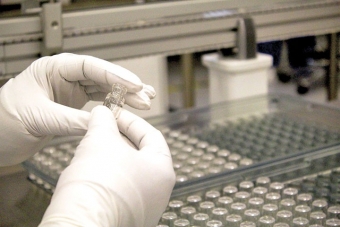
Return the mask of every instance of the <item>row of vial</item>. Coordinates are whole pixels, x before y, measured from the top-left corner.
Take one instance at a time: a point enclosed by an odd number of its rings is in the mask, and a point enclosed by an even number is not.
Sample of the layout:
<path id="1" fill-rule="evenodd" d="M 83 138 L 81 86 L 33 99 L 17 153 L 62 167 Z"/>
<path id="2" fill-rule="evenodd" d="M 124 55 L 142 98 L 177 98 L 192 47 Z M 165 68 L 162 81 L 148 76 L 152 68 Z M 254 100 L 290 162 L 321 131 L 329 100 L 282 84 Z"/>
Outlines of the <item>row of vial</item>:
<path id="1" fill-rule="evenodd" d="M 80 141 L 76 140 L 71 142 L 65 142 L 58 145 L 45 147 L 39 152 L 34 155 L 29 161 L 33 165 L 39 170 L 46 175 L 55 180 L 57 180 L 62 172 L 70 163 L 74 155 L 76 148 Z"/>
<path id="2" fill-rule="evenodd" d="M 248 166 L 253 164 L 253 160 L 246 157 L 243 157 L 239 154 L 233 153 L 226 149 L 220 149 L 217 145 L 212 145 L 206 142 L 177 130 L 171 130 L 167 128 L 162 130 L 162 132 L 165 137 L 170 149 L 173 161 L 173 167 L 175 171 L 177 179 L 177 182 L 183 182 L 192 179 L 198 178 L 209 175 L 218 173 L 224 171 L 230 171 L 242 166 Z"/>
<path id="3" fill-rule="evenodd" d="M 252 116 L 244 119 L 232 120 L 221 122 L 201 128 L 197 129 L 196 137 L 200 139 L 216 145 L 222 148 L 226 148 L 232 151 L 252 159 L 255 162 L 266 160 L 276 157 L 284 156 L 304 150 L 320 147 L 340 141 L 340 135 L 339 130 L 333 130 L 320 125 L 315 125 L 314 122 L 292 119 L 284 115 L 268 114 L 269 115 Z"/>
<path id="4" fill-rule="evenodd" d="M 199 139 L 199 136 L 193 137 L 193 133 L 184 133 L 180 130 L 172 130 L 169 128 L 163 128 L 162 131 L 170 148 L 173 159 L 173 165 L 177 178 L 177 182 L 183 182 L 191 179 L 200 178 L 204 176 L 215 174 L 221 172 L 234 170 L 239 167 L 251 165 L 256 161 L 239 153 L 232 152 L 226 149 L 222 149 L 215 145 Z M 33 165 L 45 174 L 56 180 L 59 176 L 61 172 L 70 162 L 73 157 L 76 147 L 79 143 L 79 140 L 69 142 L 65 142 L 55 146 L 45 147 L 42 151 L 38 153 L 30 160 Z M 214 124 L 217 128 L 223 128 L 223 126 Z M 277 124 L 277 121 L 271 120 L 272 124 Z M 244 142 L 250 142 L 245 139 Z M 213 137 L 218 137 L 215 134 Z M 272 118 L 266 117 L 270 120 Z M 238 129 L 237 133 L 240 133 Z"/>
<path id="5" fill-rule="evenodd" d="M 240 226 L 256 226 L 260 227 L 285 226 L 340 226 L 340 206 L 338 201 L 331 202 L 328 197 L 316 197 L 313 193 L 303 191 L 297 182 L 303 181 L 294 181 L 285 184 L 280 182 L 270 182 L 269 177 L 260 177 L 255 182 L 249 181 L 242 181 L 236 186 L 232 185 L 228 185 L 220 189 L 204 191 L 181 198 L 173 199 L 169 202 L 167 209 L 163 214 L 158 227 L 168 226 L 172 227 L 187 226 L 216 227 L 223 226 L 227 227 Z M 340 170 L 334 170 L 328 176 L 333 181 L 339 183 L 340 179 Z M 340 191 L 339 186 L 337 192 L 333 192 L 337 195 Z M 309 178 L 304 181 L 313 181 Z M 316 183 L 315 187 L 319 187 Z"/>
<path id="6" fill-rule="evenodd" d="M 213 136 L 228 135 L 227 137 L 245 138 L 255 136 L 260 139 L 279 140 L 282 138 L 286 138 L 298 142 L 304 142 L 300 140 L 317 140 L 321 142 L 329 139 L 334 140 L 340 139 L 340 131 L 324 125 L 316 125 L 316 123 L 312 121 L 306 121 L 306 119 L 294 119 L 283 115 L 268 114 L 266 115 L 251 116 L 244 119 L 241 118 L 237 120 L 229 120 L 210 125 L 202 130 L 199 130 L 199 134 L 204 134 L 204 132 L 210 132 L 214 131 L 218 133 Z"/>
<path id="7" fill-rule="evenodd" d="M 191 179 L 198 178 L 208 175 L 213 174 L 227 170 L 233 170 L 241 166 L 245 166 L 253 164 L 253 161 L 240 155 L 224 149 L 220 149 L 216 146 L 210 144 L 206 142 L 202 141 L 176 130 L 164 129 L 162 131 L 170 148 L 173 160 L 173 165 L 177 178 L 177 182 L 183 182 Z M 79 141 L 80 140 L 76 140 L 49 146 L 44 148 L 32 157 L 29 161 L 36 168 L 43 173 L 54 180 L 58 179 L 62 171 L 70 164 Z M 34 180 L 36 177 L 32 177 Z"/>

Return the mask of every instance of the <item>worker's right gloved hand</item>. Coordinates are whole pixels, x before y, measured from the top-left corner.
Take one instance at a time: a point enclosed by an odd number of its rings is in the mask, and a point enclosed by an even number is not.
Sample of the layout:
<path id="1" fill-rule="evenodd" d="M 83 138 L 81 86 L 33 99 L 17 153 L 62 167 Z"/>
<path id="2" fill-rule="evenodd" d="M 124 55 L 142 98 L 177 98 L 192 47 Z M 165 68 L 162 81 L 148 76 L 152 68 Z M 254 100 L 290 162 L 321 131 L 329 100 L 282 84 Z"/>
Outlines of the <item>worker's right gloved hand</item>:
<path id="1" fill-rule="evenodd" d="M 169 149 L 162 134 L 144 120 L 125 110 L 122 111 L 118 120 L 118 127 L 112 114 L 106 107 L 98 106 L 93 109 L 88 126 L 88 131 L 78 147 L 71 163 L 63 172 L 60 177 L 51 202 L 43 218 L 41 226 L 110 226 L 135 227 L 142 226 L 155 227 L 166 207 L 175 182 L 175 176 Z M 136 148 L 131 146 L 121 135 L 119 130 L 126 135 Z"/>
<path id="2" fill-rule="evenodd" d="M 55 136 L 82 136 L 86 133 L 90 113 L 80 109 L 90 100 L 103 102 L 108 92 L 111 92 L 113 83 L 118 83 L 128 88 L 125 97 L 126 104 L 137 109 L 150 109 L 151 99 L 155 97 L 155 90 L 151 86 L 143 84 L 137 75 L 124 68 L 106 61 L 90 56 L 64 53 L 52 56 L 43 57 L 33 62 L 30 66 L 17 76 L 6 83 L 0 90 L 0 118 L 2 122 L 0 126 L 0 166 L 17 164 L 25 160 L 41 149 L 49 141 Z"/>

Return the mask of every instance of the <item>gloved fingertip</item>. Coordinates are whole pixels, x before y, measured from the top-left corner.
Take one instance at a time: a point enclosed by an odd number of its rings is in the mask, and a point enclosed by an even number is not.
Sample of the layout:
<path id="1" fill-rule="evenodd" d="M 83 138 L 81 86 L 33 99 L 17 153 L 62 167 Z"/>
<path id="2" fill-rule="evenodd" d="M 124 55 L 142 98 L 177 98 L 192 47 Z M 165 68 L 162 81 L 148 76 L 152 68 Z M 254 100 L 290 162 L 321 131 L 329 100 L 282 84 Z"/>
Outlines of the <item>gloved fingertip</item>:
<path id="1" fill-rule="evenodd" d="M 91 112 L 91 116 L 89 124 L 89 128 L 90 127 L 94 125 L 106 125 L 116 124 L 116 122 L 115 118 L 109 108 L 106 107 L 101 105 L 97 105 L 99 106 L 94 107 Z"/>
<path id="2" fill-rule="evenodd" d="M 150 99 L 151 99 L 155 98 L 156 94 L 156 92 L 154 88 L 150 85 L 148 85 L 144 84 L 143 87 L 143 91 L 147 94 Z"/>
<path id="3" fill-rule="evenodd" d="M 112 117 L 113 119 L 112 111 L 111 113 L 110 109 L 103 105 L 99 105 L 97 106 L 96 106 L 92 109 L 91 114 L 91 115 L 95 116 L 93 115 L 99 115 L 103 116 L 105 115 L 110 118 Z"/>
<path id="4" fill-rule="evenodd" d="M 144 100 L 143 102 L 139 103 L 138 108 L 136 109 L 143 110 L 150 110 L 151 108 L 151 100 L 149 99 Z"/>
<path id="5" fill-rule="evenodd" d="M 151 101 L 149 97 L 144 91 L 139 91 L 141 92 L 133 93 L 127 93 L 125 96 L 125 103 L 130 106 L 136 109 L 143 110 L 149 110 L 151 107 Z"/>
<path id="6" fill-rule="evenodd" d="M 149 100 L 133 100 L 132 102 L 129 100 L 127 100 L 126 103 L 133 108 L 140 110 L 150 110 L 151 108 L 151 101 Z"/>

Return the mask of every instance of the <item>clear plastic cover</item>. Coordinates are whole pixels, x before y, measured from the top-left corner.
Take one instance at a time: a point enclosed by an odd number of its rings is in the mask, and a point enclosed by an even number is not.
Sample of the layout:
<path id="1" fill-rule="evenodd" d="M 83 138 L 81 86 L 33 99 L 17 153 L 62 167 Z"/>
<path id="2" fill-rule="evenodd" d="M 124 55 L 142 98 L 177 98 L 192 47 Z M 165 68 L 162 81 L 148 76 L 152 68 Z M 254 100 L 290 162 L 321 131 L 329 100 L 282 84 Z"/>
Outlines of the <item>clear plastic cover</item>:
<path id="1" fill-rule="evenodd" d="M 181 193 L 193 188 L 197 189 L 206 182 L 212 183 L 224 177 L 230 179 L 239 179 L 242 174 L 260 176 L 260 173 L 265 172 L 276 174 L 281 171 L 288 172 L 297 170 L 307 165 L 301 158 L 311 156 L 326 148 L 331 148 L 340 144 L 340 110 L 323 105 L 316 104 L 293 97 L 278 95 L 266 95 L 251 98 L 236 100 L 198 109 L 185 110 L 148 119 L 146 120 L 162 132 L 168 143 L 173 159 L 173 165 L 177 178 L 174 194 Z M 53 188 L 56 184 L 60 172 L 65 168 L 81 138 L 74 138 L 69 137 L 54 139 L 50 145 L 44 148 L 24 164 L 29 171 L 32 180 L 39 181 L 42 186 L 47 182 L 49 188 Z"/>

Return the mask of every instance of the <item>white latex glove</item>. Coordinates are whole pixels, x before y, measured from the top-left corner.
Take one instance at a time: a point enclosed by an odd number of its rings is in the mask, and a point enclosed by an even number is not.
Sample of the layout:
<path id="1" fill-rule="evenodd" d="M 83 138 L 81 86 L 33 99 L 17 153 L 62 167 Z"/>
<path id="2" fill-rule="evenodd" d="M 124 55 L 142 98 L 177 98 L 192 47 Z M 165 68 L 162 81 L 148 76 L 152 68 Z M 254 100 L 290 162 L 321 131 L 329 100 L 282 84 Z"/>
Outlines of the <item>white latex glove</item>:
<path id="1" fill-rule="evenodd" d="M 142 119 L 125 110 L 121 112 L 118 122 L 119 131 L 112 113 L 106 107 L 98 106 L 93 109 L 89 123 L 88 131 L 78 147 L 71 163 L 61 174 L 50 204 L 44 216 L 40 226 L 66 226 L 143 227 L 155 227 L 167 205 L 175 182 L 175 175 L 168 146 L 162 134 L 148 123 Z M 130 146 L 120 135 L 119 130 L 123 133 L 136 145 L 137 149 Z"/>
<path id="2" fill-rule="evenodd" d="M 155 96 L 155 90 L 150 86 L 144 85 L 136 75 L 126 69 L 103 60 L 89 56 L 64 53 L 50 57 L 43 57 L 32 63 L 29 67 L 16 77 L 7 82 L 0 90 L 0 117 L 1 121 L 0 128 L 0 166 L 16 164 L 25 160 L 40 149 L 55 135 L 70 135 L 81 136 L 86 133 L 90 112 L 77 110 L 82 107 L 90 100 L 104 101 L 106 95 L 111 89 L 112 83 L 120 83 L 127 87 L 128 92 L 125 98 L 127 104 L 138 109 L 150 109 L 150 99 Z"/>

